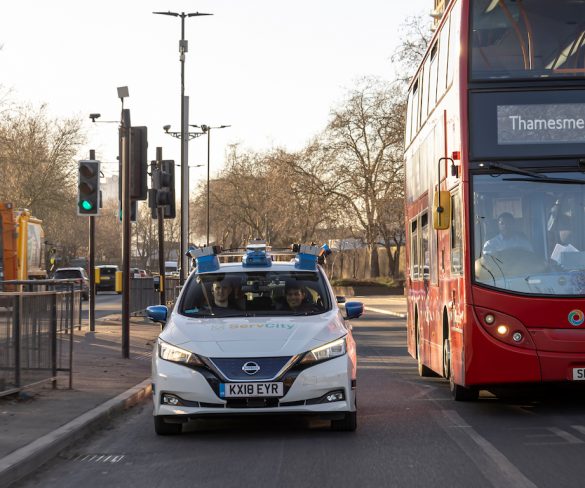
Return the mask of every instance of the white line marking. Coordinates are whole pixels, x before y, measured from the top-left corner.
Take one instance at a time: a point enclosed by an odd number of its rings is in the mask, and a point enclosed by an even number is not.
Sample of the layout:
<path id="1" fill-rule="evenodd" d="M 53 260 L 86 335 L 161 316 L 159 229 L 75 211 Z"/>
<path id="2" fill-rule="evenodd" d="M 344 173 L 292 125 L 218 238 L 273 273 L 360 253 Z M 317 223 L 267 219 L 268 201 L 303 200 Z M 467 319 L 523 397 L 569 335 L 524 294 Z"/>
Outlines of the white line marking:
<path id="1" fill-rule="evenodd" d="M 406 318 L 406 314 L 389 311 L 377 308 L 366 306 L 365 305 L 364 309 L 370 311 L 387 315 L 389 315 L 401 318 Z"/>
<path id="2" fill-rule="evenodd" d="M 439 424 L 471 460 L 493 486 L 499 488 L 508 488 L 512 486 L 516 488 L 536 488 L 537 486 L 531 481 L 491 443 L 475 431 L 455 410 L 444 410 L 441 417 L 439 412 L 433 414 Z"/>

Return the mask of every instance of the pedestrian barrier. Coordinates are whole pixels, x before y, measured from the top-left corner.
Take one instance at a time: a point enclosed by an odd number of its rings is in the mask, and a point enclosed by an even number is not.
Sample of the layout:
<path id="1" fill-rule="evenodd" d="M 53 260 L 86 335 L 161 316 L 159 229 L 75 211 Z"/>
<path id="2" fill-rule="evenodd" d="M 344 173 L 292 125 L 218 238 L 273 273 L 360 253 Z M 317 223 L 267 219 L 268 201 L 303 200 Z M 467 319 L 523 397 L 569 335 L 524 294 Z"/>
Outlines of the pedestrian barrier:
<path id="1" fill-rule="evenodd" d="M 159 294 L 155 289 L 153 277 L 142 277 L 138 278 L 132 278 L 130 281 L 130 313 L 137 315 L 142 314 L 146 307 L 158 304 L 159 302 Z"/>
<path id="2" fill-rule="evenodd" d="M 0 396 L 16 393 L 24 388 L 50 381 L 56 389 L 58 372 L 69 372 L 69 388 L 72 388 L 73 327 L 81 325 L 81 308 L 82 290 L 77 282 L 70 280 L 29 280 L 25 281 L 0 281 Z"/>

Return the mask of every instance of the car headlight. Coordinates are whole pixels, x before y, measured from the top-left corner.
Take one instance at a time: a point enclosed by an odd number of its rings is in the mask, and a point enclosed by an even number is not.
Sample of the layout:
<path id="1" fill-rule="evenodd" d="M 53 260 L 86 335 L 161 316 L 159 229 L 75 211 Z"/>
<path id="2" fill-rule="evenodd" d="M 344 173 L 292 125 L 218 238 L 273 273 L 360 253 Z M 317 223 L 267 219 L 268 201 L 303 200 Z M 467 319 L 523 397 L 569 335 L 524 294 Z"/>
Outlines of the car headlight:
<path id="1" fill-rule="evenodd" d="M 195 354 L 191 352 L 169 344 L 159 338 L 158 341 L 158 353 L 160 358 L 172 362 L 194 366 L 204 366 L 204 365 L 200 358 Z"/>
<path id="2" fill-rule="evenodd" d="M 299 364 L 309 364 L 334 358 L 346 354 L 346 337 L 342 338 L 313 349 L 305 354 Z"/>

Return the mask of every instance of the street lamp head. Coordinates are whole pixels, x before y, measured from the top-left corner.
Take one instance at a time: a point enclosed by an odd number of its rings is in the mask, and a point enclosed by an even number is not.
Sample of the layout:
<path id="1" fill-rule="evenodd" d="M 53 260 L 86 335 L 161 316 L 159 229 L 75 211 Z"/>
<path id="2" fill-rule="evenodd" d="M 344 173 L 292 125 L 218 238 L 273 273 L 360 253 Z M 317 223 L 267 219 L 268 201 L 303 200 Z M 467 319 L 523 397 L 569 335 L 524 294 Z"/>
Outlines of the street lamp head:
<path id="1" fill-rule="evenodd" d="M 125 98 L 129 97 L 129 91 L 127 86 L 123 86 L 121 87 L 117 87 L 117 90 L 118 98 L 122 99 Z"/>
<path id="2" fill-rule="evenodd" d="M 97 113 L 91 113 L 89 116 L 89 118 L 93 121 L 91 122 L 96 122 L 96 118 L 97 119 L 101 117 L 101 114 Z"/>
<path id="3" fill-rule="evenodd" d="M 171 127 L 171 125 L 165 125 L 164 124 L 163 129 L 166 133 L 168 133 Z"/>

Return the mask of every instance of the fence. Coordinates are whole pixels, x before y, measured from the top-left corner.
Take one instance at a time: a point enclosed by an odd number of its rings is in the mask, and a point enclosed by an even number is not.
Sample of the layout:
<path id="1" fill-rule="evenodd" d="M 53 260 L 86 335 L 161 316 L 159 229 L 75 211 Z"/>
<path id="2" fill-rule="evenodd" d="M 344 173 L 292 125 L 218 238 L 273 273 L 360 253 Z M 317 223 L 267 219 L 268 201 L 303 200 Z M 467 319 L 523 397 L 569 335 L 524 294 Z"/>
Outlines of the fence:
<path id="1" fill-rule="evenodd" d="M 73 330 L 74 325 L 81 326 L 81 304 L 82 292 L 76 284 L 69 280 L 36 280 L 32 281 L 0 281 L 0 396 L 15 393 L 24 388 L 50 381 L 56 388 L 58 372 L 69 372 L 69 388 L 72 388 Z"/>

